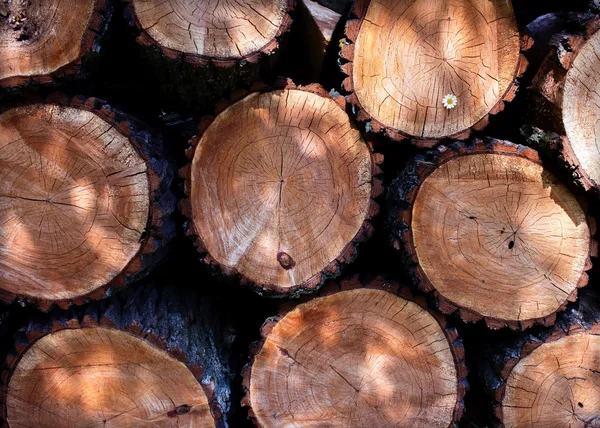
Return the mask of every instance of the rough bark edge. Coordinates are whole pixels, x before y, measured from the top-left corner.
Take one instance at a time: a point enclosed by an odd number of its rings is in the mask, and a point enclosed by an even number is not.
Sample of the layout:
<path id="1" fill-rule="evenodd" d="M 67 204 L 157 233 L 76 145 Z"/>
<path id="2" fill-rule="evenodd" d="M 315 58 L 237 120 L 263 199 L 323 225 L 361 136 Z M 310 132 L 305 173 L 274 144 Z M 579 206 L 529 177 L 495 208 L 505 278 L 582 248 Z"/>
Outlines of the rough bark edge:
<path id="1" fill-rule="evenodd" d="M 213 57 L 197 54 L 186 53 L 162 46 L 149 35 L 147 31 L 143 29 L 139 21 L 135 12 L 135 8 L 131 0 L 125 0 L 125 18 L 129 25 L 137 29 L 140 32 L 136 39 L 137 43 L 145 47 L 155 47 L 166 57 L 172 60 L 183 59 L 183 61 L 197 67 L 206 67 L 212 65 L 221 69 L 227 69 L 235 67 L 244 63 L 250 63 L 254 64 L 260 62 L 260 60 L 273 54 L 278 50 L 280 44 L 279 40 L 290 31 L 293 20 L 296 0 L 286 0 L 287 6 L 286 6 L 284 19 L 275 36 L 264 46 L 259 50 L 239 58 L 227 58 Z"/>
<path id="2" fill-rule="evenodd" d="M 591 257 L 596 257 L 598 252 L 598 244 L 594 237 L 596 230 L 595 220 L 586 214 L 587 222 L 590 232 L 589 254 L 581 276 L 576 287 L 557 311 L 544 317 L 522 320 L 505 320 L 482 315 L 474 310 L 463 308 L 441 295 L 429 279 L 419 263 L 414 244 L 411 226 L 412 216 L 412 208 L 421 185 L 427 177 L 441 165 L 452 159 L 473 154 L 501 154 L 522 157 L 542 166 L 542 163 L 537 152 L 531 148 L 501 140 L 492 139 L 476 140 L 471 144 L 456 142 L 449 146 L 440 146 L 435 150 L 416 157 L 390 186 L 387 201 L 390 211 L 386 226 L 390 233 L 390 241 L 395 250 L 400 250 L 403 263 L 406 267 L 413 282 L 423 291 L 432 295 L 438 309 L 445 314 L 450 315 L 456 312 L 464 322 L 474 322 L 484 320 L 488 328 L 495 329 L 507 327 L 513 330 L 524 330 L 536 324 L 549 326 L 555 323 L 557 313 L 565 310 L 568 303 L 576 301 L 578 289 L 586 286 L 589 280 L 587 272 L 592 266 Z M 583 199 L 577 198 L 584 211 L 587 205 Z"/>
<path id="3" fill-rule="evenodd" d="M 149 185 L 150 202 L 148 220 L 142 235 L 142 244 L 138 252 L 119 274 L 108 283 L 88 292 L 76 297 L 55 300 L 15 293 L 0 289 L 0 301 L 9 304 L 16 300 L 23 305 L 27 302 L 37 305 L 41 311 L 48 312 L 54 304 L 65 310 L 72 305 L 81 305 L 93 300 L 100 300 L 110 296 L 118 289 L 126 286 L 142 278 L 163 259 L 167 252 L 170 242 L 176 236 L 176 227 L 173 215 L 176 210 L 176 198 L 171 188 L 175 175 L 175 168 L 165 159 L 161 149 L 162 136 L 149 130 L 146 125 L 114 108 L 102 100 L 92 97 L 88 98 L 79 96 L 72 97 L 59 93 L 55 93 L 44 99 L 31 98 L 25 103 L 13 107 L 19 107 L 35 104 L 51 104 L 83 110 L 92 113 L 110 125 L 127 138 L 135 150 L 146 163 Z M 0 112 L 9 110 L 8 106 L 4 106 Z"/>
<path id="4" fill-rule="evenodd" d="M 77 58 L 73 61 L 47 74 L 28 76 L 16 76 L 0 79 L 0 89 L 14 89 L 32 84 L 51 84 L 68 76 L 79 76 L 86 62 L 96 56 L 97 56 L 101 49 L 101 45 L 114 12 L 113 0 L 95 0 L 94 9 L 87 26 L 83 34 L 79 52 Z"/>
<path id="5" fill-rule="evenodd" d="M 336 277 L 340 275 L 342 267 L 353 262 L 357 255 L 357 248 L 359 244 L 367 240 L 373 233 L 372 219 L 379 213 L 379 204 L 374 200 L 382 195 L 384 190 L 381 176 L 383 173 L 380 166 L 384 159 L 382 154 L 374 152 L 373 141 L 365 140 L 371 159 L 371 196 L 365 219 L 360 229 L 341 251 L 322 271 L 317 273 L 302 283 L 292 287 L 282 287 L 272 284 L 257 283 L 240 274 L 235 268 L 219 264 L 208 252 L 193 223 L 193 214 L 190 200 L 191 184 L 191 163 L 194 157 L 195 150 L 204 133 L 215 119 L 215 116 L 204 116 L 200 122 L 197 135 L 190 140 L 190 147 L 185 151 L 189 162 L 186 166 L 180 169 L 180 175 L 184 182 L 184 189 L 185 197 L 180 203 L 180 209 L 187 220 L 184 227 L 186 234 L 193 242 L 200 255 L 200 260 L 211 267 L 213 272 L 225 277 L 234 277 L 243 285 L 248 286 L 260 295 L 271 297 L 277 297 L 296 296 L 300 294 L 309 293 L 319 288 L 327 278 Z M 296 86 L 290 79 L 277 81 L 272 87 L 262 84 L 255 84 L 249 91 L 239 90 L 233 93 L 230 100 L 221 102 L 215 107 L 217 115 L 236 102 L 254 93 L 264 93 L 277 90 L 298 90 L 316 94 L 322 97 L 332 99 L 346 112 L 346 99 L 341 96 L 334 97 L 318 84 L 313 84 L 306 86 Z"/>
<path id="6" fill-rule="evenodd" d="M 490 115 L 495 115 L 504 110 L 505 104 L 514 99 L 519 88 L 519 80 L 526 72 L 529 63 L 524 54 L 533 44 L 533 39 L 525 33 L 521 33 L 520 40 L 520 53 L 513 81 L 495 105 L 480 119 L 471 127 L 450 135 L 435 138 L 415 136 L 385 125 L 370 115 L 362 105 L 357 97 L 353 80 L 353 65 L 355 50 L 355 44 L 363 21 L 366 16 L 370 0 L 356 0 L 351 11 L 345 29 L 345 37 L 340 43 L 341 48 L 340 55 L 340 67 L 342 72 L 346 77 L 342 83 L 342 87 L 349 92 L 348 99 L 353 108 L 353 112 L 359 121 L 364 122 L 368 130 L 386 135 L 390 139 L 399 142 L 407 139 L 418 148 L 432 148 L 444 139 L 460 140 L 467 140 L 473 131 L 480 131 L 488 125 Z"/>
<path id="7" fill-rule="evenodd" d="M 149 327 L 140 322 L 132 313 L 135 310 L 127 309 L 128 305 L 115 299 L 109 307 L 88 306 L 84 311 L 57 312 L 56 317 L 51 319 L 45 314 L 46 318 L 32 320 L 27 327 L 23 328 L 16 333 L 14 347 L 8 353 L 0 370 L 0 418 L 1 426 L 8 428 L 7 407 L 8 386 L 13 373 L 21 359 L 35 342 L 45 336 L 63 330 L 101 327 L 127 333 L 166 353 L 171 357 L 184 364 L 198 382 L 206 395 L 211 414 L 215 422 L 215 427 L 222 428 L 227 426 L 224 410 L 219 402 L 216 385 L 213 379 L 208 382 L 202 382 L 205 371 L 189 347 L 194 345 L 183 343 L 178 343 L 178 338 L 166 335 L 156 331 L 156 326 Z M 143 303 L 146 305 L 151 304 L 154 296 L 150 295 Z M 173 409 L 176 415 L 179 410 L 186 411 L 178 407 Z M 166 307 L 171 302 L 163 303 Z M 118 311 L 115 315 L 111 310 Z M 184 349 L 187 344 L 189 349 Z"/>
<path id="8" fill-rule="evenodd" d="M 529 118 L 535 126 L 525 126 L 521 128 L 521 132 L 529 144 L 558 158 L 562 165 L 570 171 L 576 184 L 587 191 L 592 190 L 600 193 L 600 183 L 596 183 L 584 170 L 579 168 L 579 161 L 566 134 L 562 117 L 563 91 L 567 73 L 582 47 L 600 28 L 600 16 L 596 15 L 579 13 L 569 13 L 564 16 L 558 16 L 562 21 L 563 31 L 557 33 L 549 40 L 550 49 L 540 66 L 529 89 L 529 102 L 530 108 Z M 552 119 L 547 118 L 552 115 Z"/>
<path id="9" fill-rule="evenodd" d="M 448 342 L 453 357 L 457 375 L 457 398 L 450 427 L 455 426 L 465 413 L 464 397 L 469 387 L 467 379 L 468 371 L 465 360 L 465 351 L 462 340 L 456 329 L 449 324 L 446 316 L 428 307 L 425 297 L 415 295 L 406 287 L 380 276 L 373 277 L 353 275 L 355 276 L 337 281 L 331 280 L 316 294 L 308 296 L 303 296 L 295 302 L 288 302 L 280 307 L 279 315 L 268 318 L 262 326 L 260 331 L 261 339 L 251 344 L 249 351 L 249 361 L 242 370 L 242 383 L 244 395 L 241 401 L 241 405 L 248 408 L 248 418 L 252 420 L 255 426 L 260 426 L 252 408 L 252 403 L 250 393 L 252 367 L 256 357 L 260 352 L 268 336 L 276 325 L 286 314 L 302 304 L 317 298 L 328 296 L 339 292 L 363 288 L 380 290 L 385 291 L 409 301 L 415 303 L 434 317 L 442 330 Z"/>
<path id="10" fill-rule="evenodd" d="M 545 328 L 538 332 L 520 337 L 496 355 L 488 355 L 489 361 L 484 361 L 479 371 L 483 376 L 484 386 L 492 397 L 491 408 L 492 426 L 505 428 L 503 421 L 503 402 L 506 390 L 506 383 L 515 366 L 539 347 L 547 343 L 553 342 L 573 334 L 583 333 L 600 336 L 600 329 L 599 308 L 595 307 L 592 313 L 587 307 L 572 308 L 560 315 L 559 320 L 553 328 Z M 591 296 L 597 299 L 598 296 Z"/>

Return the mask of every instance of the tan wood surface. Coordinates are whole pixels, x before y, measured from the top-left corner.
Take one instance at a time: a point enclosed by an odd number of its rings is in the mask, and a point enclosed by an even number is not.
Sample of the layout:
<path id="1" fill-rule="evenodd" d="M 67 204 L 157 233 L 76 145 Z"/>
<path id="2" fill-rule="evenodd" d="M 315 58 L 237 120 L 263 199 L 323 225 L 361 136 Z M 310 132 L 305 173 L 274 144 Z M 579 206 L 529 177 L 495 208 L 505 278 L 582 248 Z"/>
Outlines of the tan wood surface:
<path id="1" fill-rule="evenodd" d="M 457 134 L 468 130 L 482 120 L 500 104 L 516 79 L 520 57 L 519 32 L 510 1 L 502 0 L 482 1 L 460 0 L 371 0 L 363 18 L 354 49 L 352 73 L 352 89 L 365 113 L 385 127 L 409 136 L 435 139 Z M 457 97 L 457 106 L 449 111 L 442 105 L 442 98 L 450 93 Z"/>
<path id="2" fill-rule="evenodd" d="M 448 340 L 439 324 L 427 311 L 416 304 L 385 291 L 370 289 L 359 289 L 340 292 L 302 304 L 282 318 L 267 335 L 261 350 L 254 358 L 250 382 L 250 402 L 258 425 L 265 427 L 315 427 L 328 425 L 360 427 L 447 427 L 451 424 L 457 399 L 457 372 Z"/>
<path id="3" fill-rule="evenodd" d="M 124 332 L 103 328 L 64 329 L 42 337 L 29 348 L 19 362 L 13 373 L 8 387 L 7 402 L 7 417 L 10 428 L 24 427 L 72 428 L 89 427 L 215 427 L 206 396 L 200 384 L 186 366 L 143 340 Z"/>
<path id="4" fill-rule="evenodd" d="M 25 77 L 47 75 L 75 61 L 82 55 L 81 51 L 85 33 L 89 27 L 97 0 L 79 0 L 75 1 L 63 0 L 0 0 L 0 35 L 0 81 L 13 77 Z"/>
<path id="5" fill-rule="evenodd" d="M 282 291 L 299 286 L 317 275 L 319 284 L 321 271 L 337 258 L 359 233 L 368 216 L 372 187 L 371 153 L 359 133 L 351 124 L 345 111 L 331 98 L 303 90 L 287 89 L 263 93 L 254 93 L 235 103 L 219 114 L 200 138 L 191 164 L 191 189 L 190 194 L 193 224 L 207 252 L 222 266 L 233 269 L 254 283 L 272 290 Z"/>
<path id="6" fill-rule="evenodd" d="M 564 124 L 567 136 L 578 165 L 595 183 L 600 183 L 600 94 L 598 88 L 600 84 L 600 31 L 594 34 L 582 47 L 568 72 L 564 85 L 562 111 Z"/>
<path id="7" fill-rule="evenodd" d="M 141 248 L 142 235 L 148 222 L 150 190 L 146 164 L 126 137 L 102 119 L 89 111 L 49 104 L 37 104 L 13 109 L 0 115 L 0 288 L 16 295 L 22 295 L 51 300 L 66 299 L 85 294 L 107 284 L 124 269 Z"/>
<path id="8" fill-rule="evenodd" d="M 558 310 L 575 291 L 585 269 L 590 252 L 590 232 L 584 211 L 570 191 L 540 165 L 524 157 L 494 153 L 458 156 L 439 166 L 421 184 L 412 211 L 412 229 L 414 245 L 420 266 L 435 289 L 444 297 L 459 307 L 469 309 L 483 316 L 506 320 L 527 320 L 541 318 Z"/>
<path id="9" fill-rule="evenodd" d="M 222 0 L 211 0 L 196 2 L 181 0 L 132 0 L 132 4 L 141 28 L 145 31 L 161 46 L 180 52 L 195 54 L 207 57 L 240 59 L 250 54 L 260 51 L 275 38 L 284 22 L 287 11 L 287 0 L 242 1 Z"/>
<path id="10" fill-rule="evenodd" d="M 599 335 L 582 333 L 567 336 L 555 341 L 543 344 L 517 363 L 508 377 L 505 394 L 502 404 L 504 427 L 592 427 L 600 425 L 600 361 L 597 357 L 600 353 L 600 339 Z"/>

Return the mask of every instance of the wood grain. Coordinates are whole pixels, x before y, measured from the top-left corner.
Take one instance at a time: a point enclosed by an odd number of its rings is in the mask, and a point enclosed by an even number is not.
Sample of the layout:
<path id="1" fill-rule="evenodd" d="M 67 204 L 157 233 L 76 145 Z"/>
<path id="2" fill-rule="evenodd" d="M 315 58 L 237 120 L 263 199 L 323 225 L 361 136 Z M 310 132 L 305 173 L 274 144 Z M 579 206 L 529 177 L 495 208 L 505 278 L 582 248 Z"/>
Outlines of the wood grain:
<path id="1" fill-rule="evenodd" d="M 477 141 L 474 146 L 457 145 L 452 150 L 443 146 L 432 160 L 419 158 L 391 188 L 406 192 L 409 209 L 396 211 L 401 204 L 392 202 L 391 219 L 400 229 L 404 223 L 409 228 L 399 233 L 416 279 L 423 290 L 435 292 L 442 312 L 451 313 L 458 309 L 463 320 L 474 321 L 485 318 L 489 326 L 496 328 L 506 325 L 516 328 L 530 327 L 534 322 L 553 322 L 556 312 L 564 309 L 568 301 L 574 301 L 578 288 L 587 284 L 587 270 L 591 267 L 590 256 L 596 253 L 596 245 L 592 238 L 594 227 L 576 196 L 550 172 L 543 168 L 534 150 L 493 139 L 486 144 Z M 414 183 L 417 176 L 415 188 L 402 190 L 403 183 Z"/>
<path id="2" fill-rule="evenodd" d="M 320 93 L 291 88 L 263 93 L 252 93 L 221 112 L 197 141 L 190 172 L 190 216 L 202 250 L 227 271 L 233 269 L 243 277 L 263 290 L 284 293 L 308 286 L 314 287 L 320 284 L 322 271 L 348 256 L 348 246 L 365 236 L 365 224 L 372 214 L 374 204 L 371 198 L 375 189 L 369 149 L 340 106 L 321 89 Z"/>
<path id="3" fill-rule="evenodd" d="M 302 304 L 285 315 L 274 325 L 264 326 L 265 341 L 252 363 L 249 387 L 249 399 L 256 425 L 264 427 L 314 427 L 328 425 L 360 427 L 410 427 L 414 426 L 449 427 L 452 423 L 459 395 L 458 386 L 459 379 L 452 350 L 444 331 L 433 316 L 420 306 L 386 291 L 374 289 L 357 289 L 343 291 Z"/>
<path id="4" fill-rule="evenodd" d="M 354 92 L 354 102 L 362 109 L 361 119 L 372 120 L 374 130 L 385 129 L 392 138 L 412 137 L 427 140 L 468 134 L 471 128 L 485 126 L 488 114 L 501 111 L 504 101 L 514 97 L 515 81 L 526 61 L 520 56 L 520 36 L 510 1 L 500 0 L 475 2 L 468 0 L 423 0 L 411 1 L 374 0 L 359 2 L 355 8 L 359 18 L 359 28 L 356 36 L 356 21 L 348 22 L 347 37 L 353 42 L 342 51 L 351 64 L 342 68 L 350 76 L 343 85 Z M 445 94 L 454 94 L 458 99 L 457 107 L 448 111 L 441 102 Z"/>
<path id="5" fill-rule="evenodd" d="M 185 365 L 141 339 L 121 331 L 104 328 L 64 329 L 44 336 L 33 344 L 21 358 L 10 379 L 7 397 L 7 420 L 11 427 L 139 427 L 177 427 L 181 426 L 214 427 L 215 423 L 211 415 L 206 396 L 199 382 Z"/>
<path id="6" fill-rule="evenodd" d="M 150 183 L 146 164 L 127 138 L 119 130 L 90 111 L 51 104 L 37 104 L 8 110 L 0 116 L 0 272 L 1 288 L 12 294 L 50 300 L 69 299 L 86 294 L 109 283 L 121 273 L 142 247 L 144 231 L 149 221 L 150 205 Z"/>
<path id="7" fill-rule="evenodd" d="M 100 0 L 69 1 L 65 0 L 11 0 L 0 0 L 0 4 L 6 12 L 0 15 L 0 86 L 13 86 L 25 83 L 30 79 L 44 83 L 53 80 L 51 76 L 60 71 L 60 74 L 71 74 L 77 72 L 80 60 L 86 54 L 95 50 L 94 46 L 103 32 L 101 28 L 105 19 L 105 2 Z"/>
<path id="8" fill-rule="evenodd" d="M 249 1 L 215 0 L 196 2 L 177 0 L 131 0 L 131 4 L 142 31 L 146 32 L 158 45 L 179 52 L 197 55 L 202 57 L 226 59 L 240 59 L 263 50 L 281 33 L 283 27 L 288 24 L 288 0 Z"/>

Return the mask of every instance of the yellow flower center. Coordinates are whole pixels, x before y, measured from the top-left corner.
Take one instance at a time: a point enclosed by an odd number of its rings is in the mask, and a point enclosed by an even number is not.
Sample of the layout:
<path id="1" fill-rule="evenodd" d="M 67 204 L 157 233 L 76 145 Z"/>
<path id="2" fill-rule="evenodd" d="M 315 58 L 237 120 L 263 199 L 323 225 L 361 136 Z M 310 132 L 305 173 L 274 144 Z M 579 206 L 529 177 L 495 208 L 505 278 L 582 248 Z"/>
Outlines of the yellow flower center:
<path id="1" fill-rule="evenodd" d="M 447 101 L 447 104 L 453 104 L 453 100 L 449 98 Z"/>

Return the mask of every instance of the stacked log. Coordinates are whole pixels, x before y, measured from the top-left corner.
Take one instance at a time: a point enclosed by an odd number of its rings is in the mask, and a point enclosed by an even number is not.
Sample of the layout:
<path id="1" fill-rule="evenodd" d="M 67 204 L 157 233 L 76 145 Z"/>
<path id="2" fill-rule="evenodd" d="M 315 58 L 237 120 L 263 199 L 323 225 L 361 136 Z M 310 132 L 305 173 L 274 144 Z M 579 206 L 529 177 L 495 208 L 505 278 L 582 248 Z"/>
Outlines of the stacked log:
<path id="1" fill-rule="evenodd" d="M 45 1 L 1 0 L 0 5 L 0 83 L 0 88 L 13 88 L 33 82 L 40 83 L 49 83 L 68 75 L 78 75 L 82 69 L 82 64 L 99 52 L 102 38 L 112 15 L 112 6 L 109 0 L 82 0 L 75 2 L 62 2 L 58 0 Z"/>
<path id="2" fill-rule="evenodd" d="M 189 218 L 188 233 L 194 240 L 203 261 L 219 268 L 222 273 L 239 277 L 241 281 L 264 293 L 282 295 L 315 289 L 329 276 L 339 275 L 340 266 L 354 260 L 357 244 L 371 235 L 372 229 L 369 221 L 379 210 L 374 200 L 382 191 L 377 163 L 382 161 L 381 156 L 371 156 L 370 149 L 345 113 L 343 97 L 334 99 L 319 86 L 297 87 L 289 83 L 282 89 L 264 92 L 238 93 L 239 100 L 230 105 L 223 104 L 217 117 L 204 119 L 188 153 L 192 162 L 182 170 L 188 197 L 182 204 L 183 213 Z"/>
<path id="3" fill-rule="evenodd" d="M 388 203 L 390 213 L 388 223 L 393 247 L 402 250 L 403 258 L 413 279 L 423 291 L 432 293 L 440 310 L 448 314 L 457 312 L 464 321 L 484 320 L 490 328 L 527 328 L 536 323 L 550 325 L 554 323 L 557 311 L 564 310 L 568 302 L 576 300 L 577 290 L 588 283 L 587 270 L 591 268 L 590 256 L 597 255 L 597 245 L 593 238 L 595 225 L 576 196 L 549 171 L 543 167 L 537 153 L 532 149 L 497 140 L 487 140 L 468 145 L 460 143 L 431 152 L 429 156 L 419 156 L 390 187 Z"/>
<path id="4" fill-rule="evenodd" d="M 448 326 L 445 316 L 428 310 L 423 298 L 416 298 L 406 289 L 380 278 L 359 280 L 354 278 L 325 286 L 318 297 L 314 297 L 265 322 L 261 331 L 262 341 L 252 347 L 252 360 L 243 372 L 246 395 L 242 404 L 250 407 L 250 414 L 256 426 L 269 427 L 332 425 L 360 427 L 383 426 L 412 426 L 449 427 L 462 416 L 464 395 L 467 387 L 462 343 L 455 329 Z"/>
<path id="5" fill-rule="evenodd" d="M 159 135 L 150 133 L 139 123 L 98 100 L 55 96 L 46 100 L 5 110 L 0 117 L 0 297 L 3 301 L 26 300 L 36 303 L 45 310 L 55 303 L 63 307 L 105 297 L 116 287 L 120 287 L 141 278 L 162 259 L 175 232 L 175 225 L 171 215 L 175 209 L 175 198 L 170 187 L 175 173 L 161 151 Z"/>
<path id="6" fill-rule="evenodd" d="M 229 365 L 231 334 L 227 321 L 214 301 L 207 298 L 198 298 L 175 287 L 144 284 L 100 303 L 69 311 L 54 311 L 32 320 L 27 327 L 18 333 L 15 348 L 7 358 L 2 377 L 3 398 L 1 416 L 9 427 L 108 426 L 130 427 L 175 426 L 225 427 L 231 408 L 230 398 L 233 373 Z"/>
<path id="7" fill-rule="evenodd" d="M 367 121 L 374 132 L 381 131 L 394 140 L 409 138 L 418 146 L 429 146 L 443 138 L 463 139 L 468 137 L 471 129 L 480 130 L 488 124 L 488 116 L 502 111 L 505 102 L 514 99 L 518 85 L 517 78 L 523 74 L 528 64 L 521 52 L 531 46 L 531 40 L 525 36 L 521 38 L 511 3 L 503 0 L 476 2 L 466 0 L 456 1 L 362 0 L 355 2 L 353 10 L 355 19 L 349 20 L 346 27 L 346 44 L 342 50 L 342 57 L 348 62 L 341 67 L 347 76 L 342 85 L 351 93 L 350 102 L 357 107 L 359 120 Z M 447 95 L 452 95 L 450 103 L 443 103 Z"/>
<path id="8" fill-rule="evenodd" d="M 575 180 L 586 190 L 597 189 L 600 182 L 600 171 L 598 164 L 600 157 L 596 146 L 599 133 L 598 122 L 600 115 L 600 98 L 596 88 L 600 79 L 598 72 L 600 65 L 600 20 L 597 16 L 589 14 L 569 14 L 561 20 L 562 31 L 553 36 L 550 42 L 550 51 L 543 61 L 534 79 L 529 98 L 527 125 L 523 130 L 530 142 L 550 151 L 561 159 L 572 172 Z"/>

